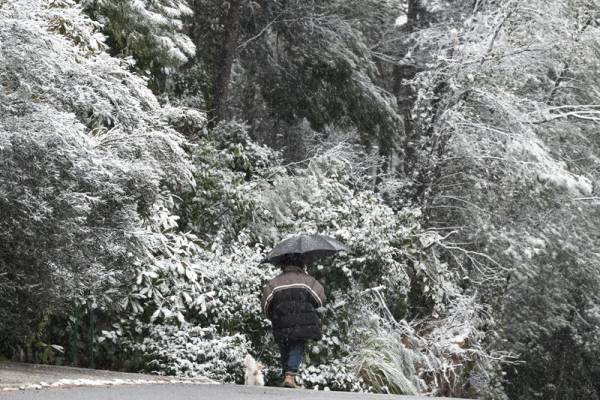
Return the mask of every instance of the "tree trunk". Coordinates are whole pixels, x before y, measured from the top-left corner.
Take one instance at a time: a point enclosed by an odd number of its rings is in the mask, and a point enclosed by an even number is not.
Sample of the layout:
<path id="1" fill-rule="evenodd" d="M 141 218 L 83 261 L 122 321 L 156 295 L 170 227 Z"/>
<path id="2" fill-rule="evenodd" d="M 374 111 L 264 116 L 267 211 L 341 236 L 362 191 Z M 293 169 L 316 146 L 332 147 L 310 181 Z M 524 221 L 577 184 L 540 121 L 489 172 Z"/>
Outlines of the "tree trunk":
<path id="1" fill-rule="evenodd" d="M 213 91 L 212 106 L 208 113 L 209 121 L 209 129 L 215 127 L 219 122 L 227 117 L 227 101 L 229 93 L 229 86 L 233 64 L 237 52 L 237 48 L 240 26 L 239 22 L 240 16 L 240 0 L 233 0 L 227 13 L 224 19 L 225 33 L 223 39 L 223 43 L 217 55 L 215 68 L 216 74 L 213 83 Z"/>
<path id="2" fill-rule="evenodd" d="M 420 19 L 421 15 L 422 7 L 420 3 L 420 0 L 408 0 L 407 15 L 407 22 L 410 24 L 416 24 L 419 19 Z"/>

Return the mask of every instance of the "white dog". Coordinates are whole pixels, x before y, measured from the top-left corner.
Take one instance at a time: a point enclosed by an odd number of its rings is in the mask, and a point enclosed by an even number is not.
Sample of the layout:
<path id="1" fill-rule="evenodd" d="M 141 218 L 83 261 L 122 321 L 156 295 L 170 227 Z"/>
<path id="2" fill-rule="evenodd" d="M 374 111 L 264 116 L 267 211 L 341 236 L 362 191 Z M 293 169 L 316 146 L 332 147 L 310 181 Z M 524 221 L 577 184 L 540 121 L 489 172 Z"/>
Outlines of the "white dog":
<path id="1" fill-rule="evenodd" d="M 248 354 L 245 358 L 244 362 L 245 366 L 245 385 L 253 385 L 264 386 L 264 376 L 262 371 L 263 365 L 257 362 L 252 356 Z"/>

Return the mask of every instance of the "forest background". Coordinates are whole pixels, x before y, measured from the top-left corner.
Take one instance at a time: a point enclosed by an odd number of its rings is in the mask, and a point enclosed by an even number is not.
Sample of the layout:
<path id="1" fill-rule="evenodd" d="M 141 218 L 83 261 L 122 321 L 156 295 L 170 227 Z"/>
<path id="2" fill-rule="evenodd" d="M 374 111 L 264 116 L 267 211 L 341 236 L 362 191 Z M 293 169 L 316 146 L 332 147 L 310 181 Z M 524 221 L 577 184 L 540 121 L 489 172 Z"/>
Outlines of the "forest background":
<path id="1" fill-rule="evenodd" d="M 273 244 L 293 233 L 329 234 L 351 246 L 350 254 L 308 267 L 330 294 L 324 317 L 324 340 L 310 344 L 301 377 L 305 386 L 336 390 L 427 394 L 494 399 L 600 399 L 600 211 L 597 187 L 600 175 L 600 2 L 596 0 L 226 0 L 0 0 L 0 355 L 9 359 L 240 381 L 242 359 L 248 352 L 266 363 L 269 382 L 279 376 L 269 324 L 260 311 L 260 288 L 278 269 L 259 262 Z"/>

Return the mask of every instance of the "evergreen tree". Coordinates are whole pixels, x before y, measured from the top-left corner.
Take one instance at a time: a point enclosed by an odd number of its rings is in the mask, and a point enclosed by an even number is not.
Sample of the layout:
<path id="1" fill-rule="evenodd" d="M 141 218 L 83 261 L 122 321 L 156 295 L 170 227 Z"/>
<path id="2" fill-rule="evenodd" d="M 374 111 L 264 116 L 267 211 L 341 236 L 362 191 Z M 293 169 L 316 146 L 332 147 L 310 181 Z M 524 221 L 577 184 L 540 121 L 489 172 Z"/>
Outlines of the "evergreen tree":
<path id="1" fill-rule="evenodd" d="M 114 55 L 122 57 L 131 56 L 135 61 L 135 67 L 138 72 L 147 73 L 152 77 L 152 88 L 161 91 L 167 87 L 169 77 L 176 69 L 190 60 L 194 55 L 196 49 L 190 38 L 184 34 L 183 20 L 194 15 L 185 0 L 161 0 L 157 1 L 139 0 L 83 0 L 82 4 L 92 18 L 102 23 L 104 31 L 109 37 L 108 43 Z"/>
<path id="2" fill-rule="evenodd" d="M 396 111 L 394 99 L 378 83 L 378 72 L 365 34 L 375 35 L 375 21 L 382 22 L 384 11 L 371 5 L 368 23 L 354 15 L 354 9 L 343 2 L 222 2 L 198 1 L 192 5 L 201 18 L 194 21 L 190 33 L 199 49 L 201 68 L 189 70 L 193 73 L 182 85 L 187 88 L 189 80 L 204 76 L 212 82 L 212 86 L 204 89 L 204 98 L 209 110 L 209 123 L 215 124 L 224 119 L 234 117 L 249 123 L 252 137 L 278 148 L 287 147 L 292 158 L 302 158 L 302 149 L 308 142 L 297 128 L 307 121 L 311 130 L 327 137 L 326 127 L 335 124 L 358 130 L 357 140 L 367 145 L 377 146 L 388 155 L 401 136 L 402 123 Z M 386 22 L 393 23 L 393 7 L 385 3 L 386 9 L 390 11 Z M 289 143 L 277 141 L 282 136 Z M 291 154 L 294 147 L 297 154 Z"/>

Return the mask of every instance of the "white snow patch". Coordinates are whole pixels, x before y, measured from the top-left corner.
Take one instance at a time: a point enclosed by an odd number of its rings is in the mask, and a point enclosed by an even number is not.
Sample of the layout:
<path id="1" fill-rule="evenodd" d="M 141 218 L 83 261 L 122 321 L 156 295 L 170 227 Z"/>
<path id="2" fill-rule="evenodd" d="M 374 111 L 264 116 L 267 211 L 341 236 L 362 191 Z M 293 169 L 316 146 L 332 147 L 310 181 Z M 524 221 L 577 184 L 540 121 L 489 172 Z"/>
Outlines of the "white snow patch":
<path id="1" fill-rule="evenodd" d="M 112 379 L 91 379 L 87 378 L 71 379 L 65 378 L 51 383 L 44 382 L 32 383 L 16 386 L 0 388 L 0 391 L 33 390 L 39 390 L 45 388 L 55 388 L 79 386 L 111 386 L 134 385 L 163 384 L 190 384 L 194 385 L 213 384 L 218 384 L 220 383 L 209 379 L 196 380 L 186 379 L 179 379 L 175 378 L 171 379 L 122 379 L 118 378 Z"/>
<path id="2" fill-rule="evenodd" d="M 588 196 L 593 193 L 593 182 L 588 178 L 569 171 L 568 166 L 566 162 L 556 159 L 542 141 L 534 136 L 519 140 L 515 140 L 509 143 L 506 148 L 508 154 L 513 155 L 518 160 L 527 162 L 535 168 L 532 172 L 536 174 L 538 180 L 563 189 L 574 195 L 581 195 Z"/>
<path id="3" fill-rule="evenodd" d="M 406 15 L 402 15 L 398 17 L 397 17 L 395 21 L 395 26 L 401 26 L 407 23 L 407 17 Z"/>
<path id="4" fill-rule="evenodd" d="M 523 253 L 529 260 L 535 255 L 539 255 L 547 249 L 547 241 L 542 238 L 526 235 L 524 238 L 524 243 L 527 247 L 524 248 Z"/>

